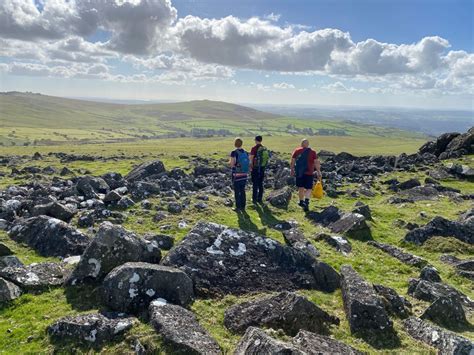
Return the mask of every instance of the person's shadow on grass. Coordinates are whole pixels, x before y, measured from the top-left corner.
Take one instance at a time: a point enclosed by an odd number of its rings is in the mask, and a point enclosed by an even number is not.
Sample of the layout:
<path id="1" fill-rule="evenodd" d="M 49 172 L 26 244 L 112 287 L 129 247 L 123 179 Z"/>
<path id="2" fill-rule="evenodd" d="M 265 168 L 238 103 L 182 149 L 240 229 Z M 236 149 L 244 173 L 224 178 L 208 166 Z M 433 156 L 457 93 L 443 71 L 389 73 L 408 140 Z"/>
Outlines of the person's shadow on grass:
<path id="1" fill-rule="evenodd" d="M 249 214 L 245 210 L 243 211 L 239 211 L 235 213 L 237 213 L 239 228 L 245 231 L 252 232 L 263 235 L 266 235 L 266 228 L 260 229 L 258 227 L 252 220 Z"/>
<path id="2" fill-rule="evenodd" d="M 259 215 L 261 221 L 264 226 L 268 226 L 272 228 L 277 225 L 287 223 L 286 221 L 278 219 L 278 218 L 274 216 L 272 211 L 271 210 L 267 205 L 263 204 L 258 204 L 254 206 L 256 210 Z"/>

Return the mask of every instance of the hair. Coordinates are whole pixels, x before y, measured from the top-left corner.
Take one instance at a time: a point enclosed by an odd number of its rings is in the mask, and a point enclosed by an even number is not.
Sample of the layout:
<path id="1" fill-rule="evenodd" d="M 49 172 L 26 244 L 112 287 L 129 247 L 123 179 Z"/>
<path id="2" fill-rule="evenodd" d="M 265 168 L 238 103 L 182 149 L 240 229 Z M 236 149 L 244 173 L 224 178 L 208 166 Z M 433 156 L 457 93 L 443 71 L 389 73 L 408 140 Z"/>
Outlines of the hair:
<path id="1" fill-rule="evenodd" d="M 263 137 L 260 135 L 259 135 L 255 137 L 255 141 L 260 142 L 264 141 L 263 140 Z"/>
<path id="2" fill-rule="evenodd" d="M 306 144 L 310 144 L 309 143 L 308 139 L 304 138 L 303 140 L 302 138 L 301 145 L 302 146 Z"/>
<path id="3" fill-rule="evenodd" d="M 234 142 L 234 146 L 237 148 L 241 148 L 243 144 L 243 142 L 241 138 L 235 138 Z"/>

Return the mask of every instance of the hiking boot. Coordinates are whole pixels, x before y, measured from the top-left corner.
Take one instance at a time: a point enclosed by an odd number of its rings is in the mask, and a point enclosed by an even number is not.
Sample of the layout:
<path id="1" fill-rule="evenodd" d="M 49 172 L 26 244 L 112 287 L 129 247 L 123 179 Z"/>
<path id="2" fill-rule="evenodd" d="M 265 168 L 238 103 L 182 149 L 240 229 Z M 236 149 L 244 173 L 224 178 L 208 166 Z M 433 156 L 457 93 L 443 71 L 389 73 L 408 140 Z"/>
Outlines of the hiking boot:
<path id="1" fill-rule="evenodd" d="M 298 206 L 299 206 L 303 208 L 305 208 L 306 205 L 304 201 L 302 200 L 300 200 L 298 204 Z"/>

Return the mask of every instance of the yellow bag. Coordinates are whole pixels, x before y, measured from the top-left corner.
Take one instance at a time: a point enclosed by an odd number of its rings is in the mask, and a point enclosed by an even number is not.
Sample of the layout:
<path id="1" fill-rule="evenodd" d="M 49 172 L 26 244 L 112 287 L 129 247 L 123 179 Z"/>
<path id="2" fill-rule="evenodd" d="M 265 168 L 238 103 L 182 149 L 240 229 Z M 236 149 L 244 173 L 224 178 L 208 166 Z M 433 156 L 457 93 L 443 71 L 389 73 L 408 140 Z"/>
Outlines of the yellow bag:
<path id="1" fill-rule="evenodd" d="M 313 186 L 312 193 L 312 197 L 315 198 L 319 199 L 323 198 L 324 192 L 323 193 L 323 188 L 322 184 L 320 180 L 318 180 L 318 182 Z"/>

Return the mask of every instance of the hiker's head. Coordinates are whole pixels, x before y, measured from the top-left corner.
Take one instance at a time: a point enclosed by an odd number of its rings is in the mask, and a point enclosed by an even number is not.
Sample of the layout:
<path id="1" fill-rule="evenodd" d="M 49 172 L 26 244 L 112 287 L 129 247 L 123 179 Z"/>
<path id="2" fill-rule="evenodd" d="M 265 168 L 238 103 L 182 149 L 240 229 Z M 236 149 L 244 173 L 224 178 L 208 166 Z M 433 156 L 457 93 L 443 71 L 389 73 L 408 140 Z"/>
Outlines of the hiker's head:
<path id="1" fill-rule="evenodd" d="M 263 140 L 263 137 L 260 135 L 259 135 L 255 137 L 255 143 L 257 144 L 261 144 Z"/>
<path id="2" fill-rule="evenodd" d="M 306 148 L 310 147 L 309 146 L 309 142 L 308 139 L 303 139 L 301 142 L 301 147 Z"/>
<path id="3" fill-rule="evenodd" d="M 236 138 L 234 141 L 234 146 L 237 148 L 241 148 L 243 144 L 243 142 L 241 138 Z"/>

